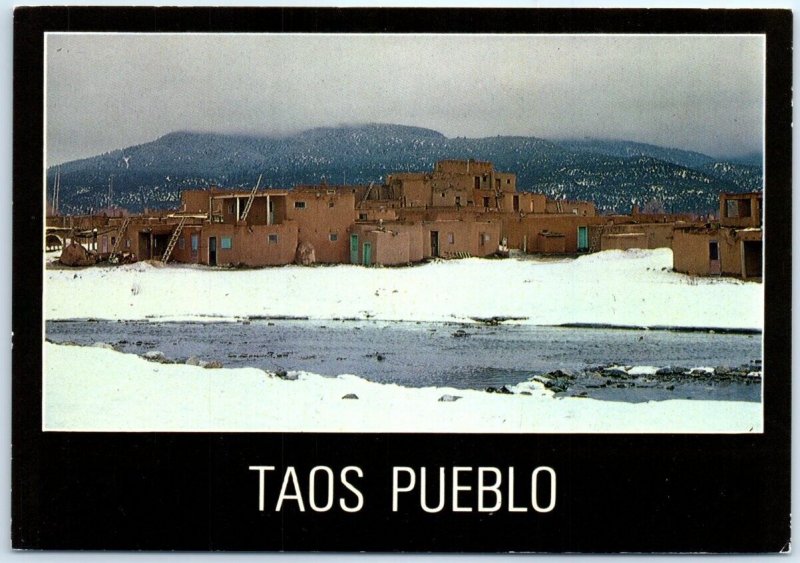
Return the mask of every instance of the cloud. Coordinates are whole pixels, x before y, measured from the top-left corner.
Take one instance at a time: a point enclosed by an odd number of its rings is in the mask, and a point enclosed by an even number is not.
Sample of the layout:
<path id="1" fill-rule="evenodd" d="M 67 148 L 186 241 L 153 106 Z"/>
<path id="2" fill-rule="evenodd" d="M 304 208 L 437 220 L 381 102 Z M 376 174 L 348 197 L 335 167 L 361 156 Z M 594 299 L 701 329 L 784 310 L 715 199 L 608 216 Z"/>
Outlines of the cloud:
<path id="1" fill-rule="evenodd" d="M 722 155 L 762 150 L 765 39 L 761 36 L 661 36 L 413 35 L 352 35 L 52 34 L 47 36 L 47 150 L 50 164 L 147 142 L 174 130 L 193 130 L 279 134 L 341 123 L 384 122 L 430 127 L 450 136 L 533 135 L 547 138 L 584 137 L 622 138 Z"/>

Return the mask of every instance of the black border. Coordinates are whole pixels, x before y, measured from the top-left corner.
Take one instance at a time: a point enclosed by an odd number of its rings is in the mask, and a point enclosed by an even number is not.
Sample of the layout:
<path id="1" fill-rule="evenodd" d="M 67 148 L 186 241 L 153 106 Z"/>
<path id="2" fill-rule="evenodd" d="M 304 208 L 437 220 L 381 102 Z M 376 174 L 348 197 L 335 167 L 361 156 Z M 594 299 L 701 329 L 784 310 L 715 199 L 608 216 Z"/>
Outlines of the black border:
<path id="1" fill-rule="evenodd" d="M 167 8 L 18 8 L 14 14 L 13 311 L 12 543 L 15 548 L 74 549 L 505 552 L 773 552 L 786 550 L 790 538 L 791 256 L 782 242 L 791 240 L 791 60 L 792 14 L 789 10 L 463 9 Z M 62 433 L 41 433 L 41 360 L 42 260 L 35 233 L 42 232 L 43 33 L 47 31 L 215 32 L 656 33 L 765 33 L 767 37 L 766 190 L 766 296 L 764 430 L 763 435 L 530 435 Z M 410 507 L 394 514 L 390 510 L 389 483 L 391 466 L 514 466 L 520 475 L 540 464 L 555 467 L 559 482 L 558 508 L 550 514 L 426 514 Z M 296 467 L 304 471 L 317 464 L 361 466 L 366 505 L 360 513 L 257 512 L 255 474 L 246 468 L 258 464 Z"/>

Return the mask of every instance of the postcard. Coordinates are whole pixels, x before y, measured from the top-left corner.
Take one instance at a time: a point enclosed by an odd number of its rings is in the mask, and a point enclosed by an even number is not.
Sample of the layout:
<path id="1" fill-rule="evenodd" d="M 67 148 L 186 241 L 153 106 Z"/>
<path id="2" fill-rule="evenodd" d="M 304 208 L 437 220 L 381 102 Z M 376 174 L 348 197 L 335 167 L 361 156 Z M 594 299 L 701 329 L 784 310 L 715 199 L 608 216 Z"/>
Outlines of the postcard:
<path id="1" fill-rule="evenodd" d="M 780 244 L 790 237 L 791 13 L 775 10 L 716 11 L 33 8 L 15 12 L 15 232 L 40 233 L 15 254 L 15 296 L 14 389 L 14 546 L 19 548 L 315 551 L 648 552 L 778 552 L 789 547 L 789 256 Z"/>

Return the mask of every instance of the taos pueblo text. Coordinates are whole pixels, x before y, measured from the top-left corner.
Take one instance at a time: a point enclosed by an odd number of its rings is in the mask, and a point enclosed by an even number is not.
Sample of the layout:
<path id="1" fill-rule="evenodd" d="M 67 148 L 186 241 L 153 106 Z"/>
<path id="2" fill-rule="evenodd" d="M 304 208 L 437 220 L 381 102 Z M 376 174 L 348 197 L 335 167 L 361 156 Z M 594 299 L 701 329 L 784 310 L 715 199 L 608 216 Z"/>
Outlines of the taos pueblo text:
<path id="1" fill-rule="evenodd" d="M 352 465 L 337 469 L 322 465 L 306 469 L 288 466 L 284 468 L 268 465 L 252 465 L 247 468 L 255 475 L 252 507 L 261 512 L 291 510 L 322 513 L 332 511 L 351 513 L 360 512 L 367 502 L 385 503 L 392 512 L 413 512 L 421 510 L 427 513 L 452 512 L 469 512 L 490 513 L 503 511 L 511 513 L 550 513 L 557 506 L 557 479 L 555 470 L 547 466 L 538 466 L 532 469 L 518 470 L 512 466 L 502 468 L 489 466 L 415 467 L 394 465 L 391 469 L 391 488 L 379 499 L 368 499 L 363 491 L 365 472 L 362 468 Z"/>

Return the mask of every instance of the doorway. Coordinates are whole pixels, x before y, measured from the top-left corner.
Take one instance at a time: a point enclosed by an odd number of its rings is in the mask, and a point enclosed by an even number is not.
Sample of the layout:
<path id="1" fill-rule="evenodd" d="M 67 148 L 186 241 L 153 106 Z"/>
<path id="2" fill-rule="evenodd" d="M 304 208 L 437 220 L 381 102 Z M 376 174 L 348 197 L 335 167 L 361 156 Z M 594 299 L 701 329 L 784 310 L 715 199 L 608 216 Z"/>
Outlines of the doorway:
<path id="1" fill-rule="evenodd" d="M 431 257 L 439 257 L 440 253 L 439 248 L 439 231 L 430 231 L 431 239 Z"/>
<path id="2" fill-rule="evenodd" d="M 363 266 L 371 266 L 372 261 L 371 254 L 371 242 L 364 242 L 363 247 Z"/>
<path id="3" fill-rule="evenodd" d="M 579 226 L 577 233 L 577 251 L 586 251 L 589 249 L 588 238 L 588 227 L 584 226 Z"/>
<path id="4" fill-rule="evenodd" d="M 138 235 L 139 242 L 138 246 L 139 256 L 138 258 L 141 260 L 148 260 L 152 259 L 151 244 L 151 237 L 150 233 L 144 232 L 140 232 Z"/>
<path id="5" fill-rule="evenodd" d="M 217 266 L 217 250 L 216 241 L 217 243 L 216 237 L 209 237 L 209 266 Z"/>
<path id="6" fill-rule="evenodd" d="M 762 277 L 762 267 L 763 253 L 761 241 L 743 241 L 743 278 L 758 278 Z"/>
<path id="7" fill-rule="evenodd" d="M 358 245 L 359 240 L 357 234 L 351 234 L 350 239 L 350 264 L 359 264 Z"/>
<path id="8" fill-rule="evenodd" d="M 712 239 L 709 243 L 709 275 L 721 275 L 721 264 L 718 241 Z"/>

